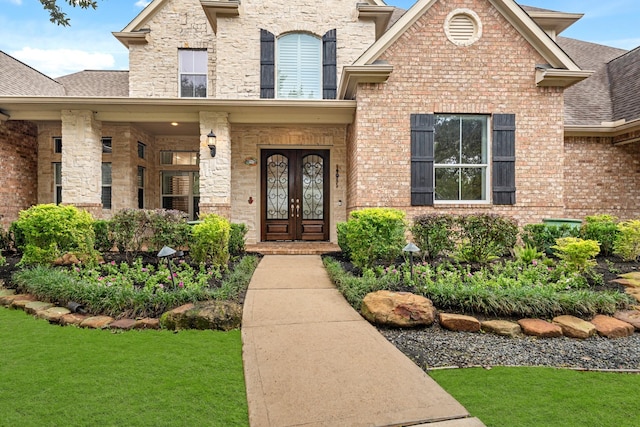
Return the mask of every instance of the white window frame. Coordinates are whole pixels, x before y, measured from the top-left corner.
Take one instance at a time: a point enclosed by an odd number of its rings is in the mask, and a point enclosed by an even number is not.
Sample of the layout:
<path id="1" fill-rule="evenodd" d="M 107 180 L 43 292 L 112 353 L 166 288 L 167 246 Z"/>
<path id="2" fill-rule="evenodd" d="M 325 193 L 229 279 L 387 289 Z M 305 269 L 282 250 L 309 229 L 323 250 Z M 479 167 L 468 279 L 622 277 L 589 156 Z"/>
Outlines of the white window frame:
<path id="1" fill-rule="evenodd" d="M 145 205 L 145 182 L 146 168 L 143 166 L 137 166 L 137 182 L 138 196 L 137 194 L 138 200 L 138 208 L 144 209 Z"/>
<path id="2" fill-rule="evenodd" d="M 490 164 L 491 152 L 490 129 L 491 119 L 489 115 L 477 114 L 435 114 L 436 126 L 434 130 L 434 165 L 433 169 L 434 197 L 434 204 L 470 204 L 487 205 L 491 203 L 491 171 Z M 437 163 L 436 158 L 438 134 L 437 133 L 437 122 L 440 117 L 459 118 L 482 118 L 484 121 L 483 132 L 484 156 L 483 163 Z M 438 183 L 436 178 L 438 169 L 449 169 L 447 168 L 460 170 L 465 168 L 480 169 L 484 171 L 484 179 L 482 191 L 484 198 L 479 200 L 472 200 L 462 199 L 462 181 L 458 181 L 459 186 L 458 191 L 459 199 L 438 199 Z M 459 144 L 459 155 L 462 150 L 462 119 L 460 125 Z"/>
<path id="3" fill-rule="evenodd" d="M 281 99 L 323 99 L 323 44 L 321 38 L 305 32 L 294 32 L 285 34 L 277 38 L 276 42 L 275 67 L 275 97 Z M 317 71 L 311 91 L 305 94 L 304 81 L 310 81 L 305 79 L 305 72 L 311 73 L 312 69 Z M 282 55 L 289 52 L 291 62 L 286 62 Z M 308 67 L 304 68 L 300 65 L 304 62 L 308 62 Z M 287 78 L 286 72 L 296 75 Z M 316 46 L 305 45 L 305 43 L 314 44 Z M 291 44 L 287 47 L 285 43 Z M 295 43 L 295 53 L 293 50 Z"/>
<path id="4" fill-rule="evenodd" d="M 208 88 L 208 55 L 206 49 L 178 49 L 178 60 L 179 64 L 178 71 L 178 78 L 179 96 L 183 98 L 206 98 L 209 91 Z M 184 94 L 182 83 L 183 76 L 188 77 L 197 77 L 199 76 L 204 78 L 204 94 L 195 97 L 195 87 L 193 93 L 188 94 Z M 204 68 L 198 61 L 198 59 L 202 60 L 203 58 L 197 58 L 201 55 L 204 56 Z"/>
<path id="5" fill-rule="evenodd" d="M 112 163 L 110 162 L 102 162 L 101 167 L 101 200 L 103 204 L 103 208 L 108 210 L 112 209 L 113 203 L 113 199 L 112 180 L 113 176 Z M 109 189 L 110 194 L 108 207 L 104 204 L 105 196 L 105 189 Z M 109 173 L 105 175 L 105 165 L 109 165 Z"/>
<path id="6" fill-rule="evenodd" d="M 53 200 L 54 204 L 59 205 L 62 201 L 62 162 L 52 162 L 53 176 Z M 58 177 L 61 179 L 58 181 Z M 57 172 L 59 168 L 59 173 Z"/>

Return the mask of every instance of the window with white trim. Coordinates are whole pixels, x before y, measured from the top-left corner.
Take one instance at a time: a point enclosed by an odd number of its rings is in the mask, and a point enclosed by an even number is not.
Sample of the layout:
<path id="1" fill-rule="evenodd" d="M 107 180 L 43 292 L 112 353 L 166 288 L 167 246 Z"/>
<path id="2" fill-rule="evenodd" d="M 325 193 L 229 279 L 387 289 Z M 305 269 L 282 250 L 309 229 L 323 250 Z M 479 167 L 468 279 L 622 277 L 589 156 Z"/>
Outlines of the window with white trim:
<path id="1" fill-rule="evenodd" d="M 60 137 L 53 137 L 53 152 L 57 154 L 63 153 L 62 152 L 62 138 Z"/>
<path id="2" fill-rule="evenodd" d="M 488 116 L 476 115 L 435 115 L 434 140 L 434 183 L 435 201 L 445 201 L 484 202 L 488 201 L 488 126 L 489 120 Z"/>
<path id="3" fill-rule="evenodd" d="M 207 51 L 203 49 L 179 49 L 179 69 L 180 91 L 180 97 L 187 97 L 198 98 L 207 96 Z"/>
<path id="4" fill-rule="evenodd" d="M 138 166 L 137 171 L 137 178 L 138 196 L 137 194 L 138 202 L 138 209 L 144 209 L 144 204 L 145 182 L 145 168 L 141 166 Z"/>
<path id="5" fill-rule="evenodd" d="M 62 167 L 60 162 L 53 163 L 54 187 L 54 203 L 57 205 L 62 203 L 62 186 L 61 173 Z"/>
<path id="6" fill-rule="evenodd" d="M 289 33 L 278 38 L 276 46 L 276 98 L 294 99 L 322 99 L 323 95 L 322 88 L 322 40 L 310 34 L 304 33 Z"/>
<path id="7" fill-rule="evenodd" d="M 102 162 L 102 195 L 101 199 L 103 207 L 103 209 L 111 209 L 112 205 L 112 164 L 109 162 Z"/>

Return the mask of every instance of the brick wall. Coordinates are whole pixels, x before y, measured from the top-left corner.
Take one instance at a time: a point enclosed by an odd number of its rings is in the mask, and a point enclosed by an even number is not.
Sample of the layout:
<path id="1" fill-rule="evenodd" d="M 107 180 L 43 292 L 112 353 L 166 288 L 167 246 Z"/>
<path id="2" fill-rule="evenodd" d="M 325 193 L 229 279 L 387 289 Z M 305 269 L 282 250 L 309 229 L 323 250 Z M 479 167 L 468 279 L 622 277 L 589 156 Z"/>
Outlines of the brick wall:
<path id="1" fill-rule="evenodd" d="M 637 143 L 624 145 L 613 146 L 611 138 L 583 137 L 567 137 L 565 144 L 565 200 L 567 216 L 581 218 L 587 215 L 607 213 L 617 216 L 621 219 L 640 218 L 640 154 Z"/>
<path id="2" fill-rule="evenodd" d="M 6 231 L 11 222 L 17 219 L 19 211 L 26 209 L 37 203 L 37 152 L 38 148 L 37 139 L 37 127 L 33 123 L 18 121 L 0 122 L 0 176 L 2 176 L 2 185 L 0 185 L 0 223 Z"/>
<path id="3" fill-rule="evenodd" d="M 491 212 L 511 215 L 521 222 L 537 222 L 540 218 L 562 215 L 564 206 L 563 91 L 555 88 L 536 88 L 534 79 L 535 65 L 546 62 L 489 2 L 476 0 L 451 0 L 437 2 L 381 56 L 395 69 L 386 83 L 361 85 L 358 89 L 356 122 L 350 131 L 349 158 L 350 175 L 349 192 L 349 210 L 377 205 L 406 209 L 410 216 L 431 212 Z M 411 113 L 440 113 L 475 114 L 516 113 L 516 171 L 517 205 L 501 207 L 453 204 L 414 208 L 410 206 L 410 117 Z M 471 46 L 457 46 L 447 39 L 443 27 L 447 15 L 456 8 L 468 8 L 477 13 L 483 25 L 483 37 Z"/>

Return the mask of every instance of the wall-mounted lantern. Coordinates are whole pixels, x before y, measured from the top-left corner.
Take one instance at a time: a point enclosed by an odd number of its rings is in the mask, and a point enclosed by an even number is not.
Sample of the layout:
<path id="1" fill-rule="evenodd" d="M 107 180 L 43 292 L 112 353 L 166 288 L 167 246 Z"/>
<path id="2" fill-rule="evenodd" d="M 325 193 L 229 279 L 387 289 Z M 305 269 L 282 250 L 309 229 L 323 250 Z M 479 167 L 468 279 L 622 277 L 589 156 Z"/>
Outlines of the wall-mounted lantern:
<path id="1" fill-rule="evenodd" d="M 212 129 L 208 135 L 207 133 L 207 143 L 208 147 L 210 150 L 210 154 L 212 158 L 215 157 L 216 153 L 216 136 L 213 131 Z"/>

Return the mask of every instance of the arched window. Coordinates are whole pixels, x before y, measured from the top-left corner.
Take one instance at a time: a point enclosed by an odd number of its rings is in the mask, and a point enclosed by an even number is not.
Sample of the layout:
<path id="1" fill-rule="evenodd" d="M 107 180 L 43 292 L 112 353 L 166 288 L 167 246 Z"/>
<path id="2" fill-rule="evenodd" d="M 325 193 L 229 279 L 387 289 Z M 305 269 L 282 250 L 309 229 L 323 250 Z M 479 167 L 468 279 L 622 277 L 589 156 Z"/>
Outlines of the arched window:
<path id="1" fill-rule="evenodd" d="M 276 98 L 303 99 L 323 99 L 322 84 L 322 40 L 312 35 L 304 33 L 289 33 L 278 38 L 276 49 Z"/>

